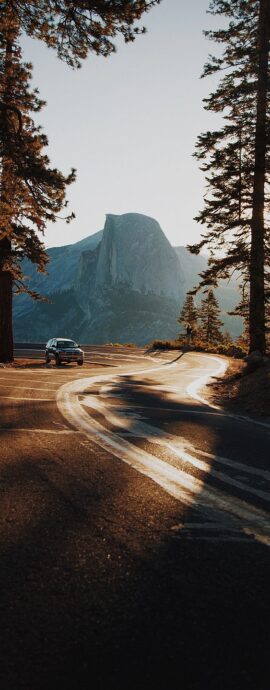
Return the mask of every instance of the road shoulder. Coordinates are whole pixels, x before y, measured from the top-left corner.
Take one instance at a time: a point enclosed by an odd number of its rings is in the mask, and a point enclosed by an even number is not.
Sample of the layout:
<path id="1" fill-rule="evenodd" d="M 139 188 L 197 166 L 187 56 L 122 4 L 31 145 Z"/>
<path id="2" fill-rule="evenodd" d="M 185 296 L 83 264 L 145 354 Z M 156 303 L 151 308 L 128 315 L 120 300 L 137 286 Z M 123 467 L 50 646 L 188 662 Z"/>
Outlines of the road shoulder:
<path id="1" fill-rule="evenodd" d="M 224 376 L 214 378 L 204 387 L 203 394 L 209 401 L 210 404 L 217 405 L 221 407 L 232 414 L 247 414 L 251 417 L 265 421 L 270 423 L 270 363 L 261 367 L 248 375 L 244 373 L 245 367 L 245 361 L 229 358 L 229 365 Z"/>

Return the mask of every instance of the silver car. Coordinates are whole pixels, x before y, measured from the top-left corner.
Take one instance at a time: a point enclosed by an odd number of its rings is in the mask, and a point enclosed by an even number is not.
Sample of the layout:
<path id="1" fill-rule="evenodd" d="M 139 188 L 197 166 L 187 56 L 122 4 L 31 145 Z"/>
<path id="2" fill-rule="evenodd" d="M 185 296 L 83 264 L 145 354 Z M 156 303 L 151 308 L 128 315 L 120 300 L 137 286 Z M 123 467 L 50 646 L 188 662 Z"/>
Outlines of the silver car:
<path id="1" fill-rule="evenodd" d="M 55 364 L 59 365 L 63 362 L 77 362 L 78 365 L 83 365 L 84 359 L 84 351 L 79 347 L 77 343 L 71 340 L 64 338 L 52 338 L 47 342 L 45 350 L 45 355 L 46 363 L 48 363 L 53 359 L 55 360 Z"/>

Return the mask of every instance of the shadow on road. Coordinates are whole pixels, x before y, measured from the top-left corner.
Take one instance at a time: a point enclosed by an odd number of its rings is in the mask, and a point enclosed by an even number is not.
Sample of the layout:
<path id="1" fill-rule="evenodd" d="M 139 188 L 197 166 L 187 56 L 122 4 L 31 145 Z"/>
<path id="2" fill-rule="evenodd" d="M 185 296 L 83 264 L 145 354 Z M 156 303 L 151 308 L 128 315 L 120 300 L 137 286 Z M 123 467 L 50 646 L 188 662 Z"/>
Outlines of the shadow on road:
<path id="1" fill-rule="evenodd" d="M 217 515 L 210 509 L 202 514 L 201 500 L 205 484 L 211 486 L 215 462 L 192 506 L 185 508 L 150 480 L 140 475 L 83 437 L 69 436 L 65 447 L 59 437 L 31 443 L 30 436 L 27 442 L 12 446 L 9 435 L 2 432 L 1 439 L 0 487 L 2 496 L 0 515 L 0 564 L 1 656 L 0 679 L 5 690 L 57 690 L 61 684 L 67 690 L 147 690 L 153 687 L 162 690 L 268 690 L 268 678 L 265 672 L 269 646 L 269 550 L 251 537 L 233 541 L 222 539 L 192 538 L 181 529 L 183 524 L 215 522 Z M 218 416 L 192 417 L 193 404 L 182 406 L 166 399 L 163 393 L 145 386 L 146 381 L 122 377 L 117 386 L 118 402 L 137 407 L 138 417 L 130 417 L 130 433 L 135 443 L 140 444 L 140 420 L 155 429 L 155 424 L 172 434 L 210 445 L 218 456 L 236 444 L 234 457 L 244 442 L 238 427 Z M 265 441 L 258 431 L 244 429 L 247 454 L 253 457 L 254 448 L 265 453 Z M 40 404 L 38 410 L 38 420 L 41 429 L 48 418 L 48 406 Z M 19 410 L 21 426 L 27 419 L 23 404 Z M 153 449 L 149 432 L 149 453 Z"/>

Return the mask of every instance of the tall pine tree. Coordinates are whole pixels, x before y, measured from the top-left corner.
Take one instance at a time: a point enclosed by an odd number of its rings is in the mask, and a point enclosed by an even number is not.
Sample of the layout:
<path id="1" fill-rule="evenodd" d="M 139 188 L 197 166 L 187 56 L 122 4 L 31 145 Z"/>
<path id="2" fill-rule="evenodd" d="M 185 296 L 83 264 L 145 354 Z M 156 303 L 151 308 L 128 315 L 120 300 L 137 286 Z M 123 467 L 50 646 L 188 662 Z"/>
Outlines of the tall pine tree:
<path id="1" fill-rule="evenodd" d="M 55 49 L 59 57 L 74 67 L 80 66 L 81 62 L 90 53 L 107 56 L 116 51 L 115 44 L 115 38 L 122 36 L 125 42 L 134 41 L 137 35 L 145 32 L 145 28 L 137 25 L 143 14 L 162 1 L 160 0 L 38 0 L 1 0 L 1 5 L 4 9 L 9 7 L 19 23 L 21 29 L 28 35 L 42 40 L 51 48 Z"/>
<path id="2" fill-rule="evenodd" d="M 184 325 L 185 327 L 189 324 L 192 328 L 192 332 L 196 330 L 197 320 L 197 310 L 194 304 L 194 300 L 193 295 L 187 294 L 179 317 L 177 321 L 180 325 Z"/>
<path id="3" fill-rule="evenodd" d="M 205 244 L 210 248 L 209 268 L 201 274 L 201 285 L 216 285 L 220 278 L 228 277 L 236 269 L 248 275 L 250 286 L 250 349 L 265 352 L 265 289 L 269 274 L 269 224 L 266 220 L 266 215 L 269 210 L 269 195 L 267 191 L 270 169 L 269 133 L 270 129 L 268 84 L 270 79 L 269 64 L 270 0 L 213 0 L 210 6 L 210 13 L 225 16 L 230 20 L 227 28 L 205 33 L 209 38 L 225 47 L 222 57 L 211 56 L 205 67 L 203 77 L 219 72 L 223 75 L 217 88 L 205 101 L 205 109 L 224 114 L 224 125 L 220 130 L 206 133 L 199 137 L 195 154 L 206 174 L 208 190 L 204 208 L 196 219 L 207 228 L 201 242 L 190 247 L 191 252 L 198 253 Z"/>
<path id="4" fill-rule="evenodd" d="M 26 257 L 36 264 L 42 272 L 45 268 L 47 257 L 44 246 L 40 238 L 48 221 L 54 222 L 59 214 L 66 205 L 65 198 L 66 186 L 74 180 L 74 170 L 67 176 L 50 167 L 49 159 L 44 152 L 47 141 L 46 137 L 32 119 L 31 113 L 39 111 L 43 104 L 36 90 L 30 89 L 31 65 L 23 64 L 19 44 L 20 31 L 17 20 L 8 8 L 5 15 L 2 7 L 1 12 L 0 47 L 0 229 L 0 361 L 7 362 L 13 360 L 12 316 L 12 293 L 14 286 L 19 290 L 25 289 L 21 267 L 21 258 Z"/>
<path id="5" fill-rule="evenodd" d="M 35 262 L 43 270 L 47 260 L 43 245 L 35 231 L 43 232 L 47 221 L 54 220 L 65 204 L 65 186 L 74 180 L 74 170 L 69 177 L 64 177 L 59 171 L 50 169 L 48 159 L 41 150 L 47 143 L 46 138 L 35 125 L 29 114 L 40 109 L 42 103 L 38 98 L 37 92 L 30 92 L 31 65 L 22 65 L 19 42 L 22 31 L 34 38 L 38 38 L 57 51 L 58 56 L 74 67 L 80 66 L 82 60 L 91 52 L 106 56 L 115 50 L 114 39 L 121 34 L 126 42 L 134 40 L 137 34 L 145 32 L 137 23 L 143 14 L 161 0 L 40 0 L 2 0 L 0 6 L 0 207 L 0 361 L 11 361 L 13 357 L 12 326 L 12 287 L 15 280 L 22 285 L 19 258 L 24 256 Z"/>
<path id="6" fill-rule="evenodd" d="M 219 317 L 220 315 L 220 310 L 218 302 L 214 295 L 213 290 L 209 289 L 205 298 L 203 298 L 201 302 L 201 306 L 198 313 L 201 324 L 201 336 L 206 342 L 217 343 L 222 342 L 223 338 L 221 330 L 223 324 Z"/>

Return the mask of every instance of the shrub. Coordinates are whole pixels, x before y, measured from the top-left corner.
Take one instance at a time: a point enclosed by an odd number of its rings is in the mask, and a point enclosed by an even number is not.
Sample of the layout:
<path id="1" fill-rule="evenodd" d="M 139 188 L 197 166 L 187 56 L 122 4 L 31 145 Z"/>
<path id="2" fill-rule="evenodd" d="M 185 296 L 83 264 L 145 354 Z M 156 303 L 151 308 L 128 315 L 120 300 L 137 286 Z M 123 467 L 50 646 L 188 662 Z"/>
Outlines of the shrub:
<path id="1" fill-rule="evenodd" d="M 182 347 L 182 343 L 179 342 L 181 341 L 175 340 L 168 340 L 164 341 L 160 340 L 155 340 L 150 343 L 149 348 L 154 349 L 166 350 L 175 349 L 179 349 Z"/>
<path id="2" fill-rule="evenodd" d="M 186 339 L 178 340 L 154 340 L 149 346 L 150 349 L 171 350 L 186 348 L 191 351 L 204 352 L 215 354 L 222 354 L 229 357 L 240 358 L 244 358 L 247 354 L 247 349 L 243 346 L 238 345 L 232 342 L 221 344 L 223 343 L 212 343 L 199 339 L 194 338 L 190 346 L 187 346 Z"/>

